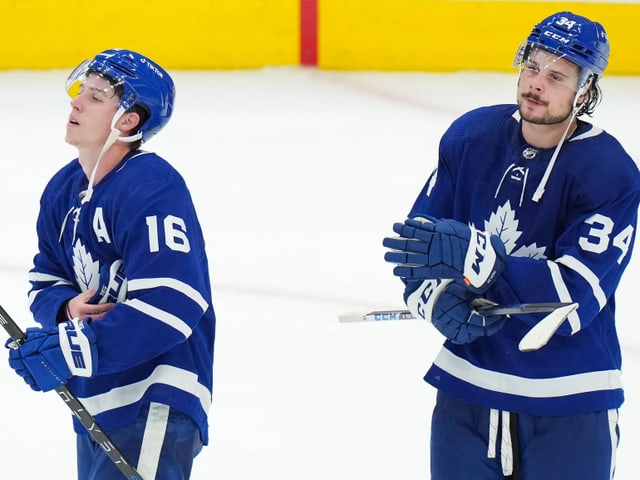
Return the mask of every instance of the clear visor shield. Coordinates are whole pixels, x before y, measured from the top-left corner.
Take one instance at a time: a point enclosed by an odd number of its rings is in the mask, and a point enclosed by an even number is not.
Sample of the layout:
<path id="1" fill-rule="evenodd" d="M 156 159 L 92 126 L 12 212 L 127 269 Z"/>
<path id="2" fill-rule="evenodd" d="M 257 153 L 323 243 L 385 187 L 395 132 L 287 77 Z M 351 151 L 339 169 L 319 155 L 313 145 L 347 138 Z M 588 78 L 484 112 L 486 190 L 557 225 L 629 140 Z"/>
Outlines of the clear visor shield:
<path id="1" fill-rule="evenodd" d="M 564 88 L 569 89 L 575 92 L 581 92 L 588 87 L 592 74 L 588 69 L 582 68 L 574 63 L 567 59 L 565 55 L 557 55 L 535 45 L 530 43 L 525 42 L 520 47 L 514 59 L 513 66 L 520 69 L 520 79 L 531 80 L 538 79 L 543 81 L 549 86 L 553 88 Z"/>
<path id="2" fill-rule="evenodd" d="M 123 82 L 114 82 L 100 73 L 88 69 L 91 60 L 86 60 L 76 67 L 67 78 L 65 84 L 66 91 L 71 98 L 75 98 L 85 91 L 89 91 L 99 99 L 107 100 L 113 98 L 116 94 L 116 87 Z"/>

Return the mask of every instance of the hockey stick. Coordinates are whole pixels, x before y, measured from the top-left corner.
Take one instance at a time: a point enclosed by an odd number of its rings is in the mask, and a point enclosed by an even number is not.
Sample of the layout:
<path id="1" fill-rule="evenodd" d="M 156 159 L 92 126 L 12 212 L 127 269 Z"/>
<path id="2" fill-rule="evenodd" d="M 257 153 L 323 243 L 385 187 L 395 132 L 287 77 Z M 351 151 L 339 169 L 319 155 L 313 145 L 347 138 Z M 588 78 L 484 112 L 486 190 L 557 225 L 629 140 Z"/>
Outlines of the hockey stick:
<path id="1" fill-rule="evenodd" d="M 548 303 L 524 303 L 506 307 L 497 305 L 492 303 L 484 304 L 474 307 L 479 314 L 484 316 L 495 315 L 503 315 L 533 313 L 543 313 L 552 312 L 559 308 L 568 306 L 574 304 L 566 302 L 552 302 Z M 417 318 L 408 310 L 381 310 L 364 313 L 344 313 L 339 315 L 339 323 L 365 322 L 373 322 L 395 320 L 411 320 Z"/>
<path id="2" fill-rule="evenodd" d="M 537 350 L 546 344 L 564 321 L 572 312 L 578 308 L 578 303 L 569 303 L 569 304 L 558 308 L 542 319 L 533 327 L 529 331 L 521 340 L 519 344 L 519 350 L 524 352 Z"/>
<path id="3" fill-rule="evenodd" d="M 100 446 L 122 474 L 129 480 L 143 480 L 139 473 L 127 461 L 122 454 L 112 442 L 108 436 L 97 423 L 93 417 L 85 408 L 79 400 L 64 384 L 54 389 L 71 410 L 73 414 L 81 423 L 86 429 L 96 443 Z M 26 335 L 4 309 L 1 305 L 0 308 L 0 323 L 13 340 L 10 348 L 18 348 L 26 341 Z"/>
<path id="4" fill-rule="evenodd" d="M 539 313 L 551 312 L 540 321 L 520 340 L 519 347 L 520 351 L 534 351 L 545 345 L 567 317 L 578 307 L 578 303 L 562 302 L 536 303 L 527 303 L 510 306 L 500 306 L 489 302 L 475 307 L 476 311 L 482 316 Z M 417 319 L 409 310 L 382 310 L 365 313 L 347 313 L 339 315 L 339 322 L 343 323 L 360 322 L 370 322 Z"/>

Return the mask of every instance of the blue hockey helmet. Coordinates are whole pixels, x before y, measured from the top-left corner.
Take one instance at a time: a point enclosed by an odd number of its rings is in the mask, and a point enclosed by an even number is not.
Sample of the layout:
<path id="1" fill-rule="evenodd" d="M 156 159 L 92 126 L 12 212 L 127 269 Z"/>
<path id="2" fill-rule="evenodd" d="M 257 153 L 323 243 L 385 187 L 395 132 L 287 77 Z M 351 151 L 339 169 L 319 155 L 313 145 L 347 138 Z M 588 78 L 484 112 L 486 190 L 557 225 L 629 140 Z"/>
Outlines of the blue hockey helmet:
<path id="1" fill-rule="evenodd" d="M 557 56 L 564 58 L 581 67 L 584 80 L 594 74 L 599 78 L 607 67 L 610 50 L 607 35 L 602 25 L 587 18 L 567 11 L 553 14 L 534 26 L 526 41 L 522 45 L 514 61 L 514 65 L 520 65 L 527 57 L 534 47 L 541 48 Z"/>
<path id="2" fill-rule="evenodd" d="M 94 58 L 84 61 L 71 73 L 66 83 L 67 90 L 73 98 L 77 95 L 77 85 L 83 82 L 89 73 L 94 72 L 109 79 L 115 87 L 120 87 L 122 91 L 119 106 L 122 111 L 126 111 L 137 105 L 144 107 L 150 117 L 141 125 L 135 138 L 129 140 L 141 139 L 144 143 L 161 130 L 168 122 L 172 114 L 175 95 L 175 87 L 172 79 L 168 73 L 156 63 L 148 58 L 134 51 L 122 49 L 109 49 L 97 54 Z"/>

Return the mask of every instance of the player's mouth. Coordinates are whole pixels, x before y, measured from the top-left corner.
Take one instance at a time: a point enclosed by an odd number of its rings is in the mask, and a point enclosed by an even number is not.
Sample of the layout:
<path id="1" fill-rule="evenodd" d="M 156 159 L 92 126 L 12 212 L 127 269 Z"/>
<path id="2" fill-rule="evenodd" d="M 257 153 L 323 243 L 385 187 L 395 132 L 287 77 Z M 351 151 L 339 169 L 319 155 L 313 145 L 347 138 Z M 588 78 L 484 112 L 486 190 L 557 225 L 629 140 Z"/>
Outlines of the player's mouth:
<path id="1" fill-rule="evenodd" d="M 545 102 L 542 101 L 538 95 L 533 94 L 527 93 L 529 94 L 523 94 L 523 98 L 528 102 L 537 105 L 545 105 Z"/>

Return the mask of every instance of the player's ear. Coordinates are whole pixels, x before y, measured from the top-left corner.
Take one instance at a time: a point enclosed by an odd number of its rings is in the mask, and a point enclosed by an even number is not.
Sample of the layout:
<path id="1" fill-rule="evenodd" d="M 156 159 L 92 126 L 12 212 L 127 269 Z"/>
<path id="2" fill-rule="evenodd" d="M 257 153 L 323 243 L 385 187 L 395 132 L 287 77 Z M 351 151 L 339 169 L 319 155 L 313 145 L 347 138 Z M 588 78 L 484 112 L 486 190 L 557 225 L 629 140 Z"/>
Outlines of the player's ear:
<path id="1" fill-rule="evenodd" d="M 118 121 L 116 127 L 119 130 L 125 132 L 131 132 L 135 131 L 140 123 L 140 115 L 135 112 L 126 112 Z"/>

